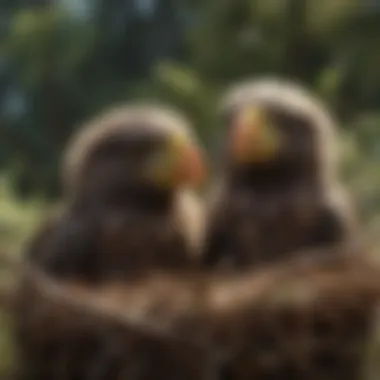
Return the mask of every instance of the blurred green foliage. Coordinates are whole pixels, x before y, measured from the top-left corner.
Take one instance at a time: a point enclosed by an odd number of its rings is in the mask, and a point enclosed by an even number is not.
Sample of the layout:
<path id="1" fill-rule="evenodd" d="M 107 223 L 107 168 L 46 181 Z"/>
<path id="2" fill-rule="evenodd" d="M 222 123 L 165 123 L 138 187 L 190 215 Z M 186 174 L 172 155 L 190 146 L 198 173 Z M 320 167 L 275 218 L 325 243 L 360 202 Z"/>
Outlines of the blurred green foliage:
<path id="1" fill-rule="evenodd" d="M 345 159 L 343 173 L 362 202 L 365 213 L 370 216 L 380 207 L 380 175 L 376 172 L 380 159 L 380 52 L 377 46 L 380 33 L 380 0 L 202 0 L 136 0 L 132 1 L 108 0 L 12 1 L 0 0 L 0 170 L 6 173 L 14 192 L 21 197 L 56 196 L 59 192 L 58 166 L 63 149 L 72 132 L 86 119 L 113 104 L 141 98 L 174 104 L 182 109 L 193 121 L 206 147 L 212 149 L 214 140 L 219 137 L 215 108 L 219 95 L 229 84 L 242 78 L 275 74 L 292 78 L 305 84 L 321 95 L 341 120 L 342 143 Z"/>

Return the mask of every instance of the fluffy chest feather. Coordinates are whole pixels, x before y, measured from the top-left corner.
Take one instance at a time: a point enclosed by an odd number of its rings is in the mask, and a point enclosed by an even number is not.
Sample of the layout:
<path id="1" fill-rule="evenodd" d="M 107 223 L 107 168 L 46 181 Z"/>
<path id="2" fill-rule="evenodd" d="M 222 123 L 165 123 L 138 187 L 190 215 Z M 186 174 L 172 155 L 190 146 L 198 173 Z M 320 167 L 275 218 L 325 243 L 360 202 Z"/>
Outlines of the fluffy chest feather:
<path id="1" fill-rule="evenodd" d="M 107 273 L 112 273 L 112 276 L 117 276 L 117 273 L 126 273 L 137 274 L 147 270 L 167 268 L 176 268 L 185 265 L 188 261 L 188 255 L 186 251 L 184 242 L 171 217 L 167 216 L 132 213 L 125 213 L 114 211 L 105 216 L 101 222 L 99 241 L 99 251 L 104 253 L 100 255 L 102 258 L 102 265 Z"/>
<path id="2" fill-rule="evenodd" d="M 266 262 L 274 260 L 303 247 L 310 235 L 317 215 L 319 201 L 315 193 L 306 189 L 299 189 L 286 192 L 273 191 L 265 193 L 239 192 L 226 195 L 215 221 L 219 226 L 219 235 L 223 241 L 218 249 L 225 252 L 219 256 L 228 258 L 238 266 L 245 266 L 249 264 Z"/>

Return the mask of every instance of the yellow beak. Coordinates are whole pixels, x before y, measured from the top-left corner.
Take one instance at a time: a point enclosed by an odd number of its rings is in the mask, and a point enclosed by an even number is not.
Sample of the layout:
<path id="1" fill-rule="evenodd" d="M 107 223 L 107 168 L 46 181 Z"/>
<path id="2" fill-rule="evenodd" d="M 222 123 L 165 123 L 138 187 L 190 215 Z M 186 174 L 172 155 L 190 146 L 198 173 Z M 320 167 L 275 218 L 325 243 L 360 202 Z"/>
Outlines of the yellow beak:
<path id="1" fill-rule="evenodd" d="M 232 155 L 233 159 L 238 163 L 244 164 L 251 163 L 262 163 L 267 162 L 273 159 L 279 151 L 281 141 L 278 131 L 269 121 L 264 111 L 256 107 L 251 107 L 242 110 L 237 116 L 232 127 L 231 145 Z"/>
<path id="2" fill-rule="evenodd" d="M 190 141 L 186 136 L 178 135 L 174 135 L 169 138 L 167 145 L 159 155 L 154 158 L 153 167 L 153 179 L 155 183 L 164 188 L 175 188 L 182 185 L 188 185 L 192 187 L 197 187 L 202 185 L 206 177 L 205 162 L 204 156 L 200 148 L 196 146 L 194 142 Z"/>

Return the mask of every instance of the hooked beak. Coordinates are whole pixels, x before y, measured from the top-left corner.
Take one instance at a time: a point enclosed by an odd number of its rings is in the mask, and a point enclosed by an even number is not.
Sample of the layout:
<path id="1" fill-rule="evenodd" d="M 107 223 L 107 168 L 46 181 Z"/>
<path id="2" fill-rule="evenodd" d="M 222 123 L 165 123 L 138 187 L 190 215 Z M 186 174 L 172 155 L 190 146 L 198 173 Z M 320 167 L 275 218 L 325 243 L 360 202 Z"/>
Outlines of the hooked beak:
<path id="1" fill-rule="evenodd" d="M 230 147 L 233 160 L 240 164 L 255 164 L 268 162 L 275 158 L 279 151 L 281 144 L 279 132 L 269 121 L 265 112 L 261 109 L 257 107 L 251 107 L 244 109 L 238 113 L 233 123 L 231 133 Z"/>
<path id="2" fill-rule="evenodd" d="M 166 188 L 175 188 L 183 185 L 187 185 L 194 188 L 197 188 L 203 185 L 206 178 L 205 161 L 204 155 L 200 148 L 194 142 L 183 136 L 173 135 L 168 140 L 167 144 L 161 153 L 154 158 L 153 168 L 153 175 L 155 183 Z"/>

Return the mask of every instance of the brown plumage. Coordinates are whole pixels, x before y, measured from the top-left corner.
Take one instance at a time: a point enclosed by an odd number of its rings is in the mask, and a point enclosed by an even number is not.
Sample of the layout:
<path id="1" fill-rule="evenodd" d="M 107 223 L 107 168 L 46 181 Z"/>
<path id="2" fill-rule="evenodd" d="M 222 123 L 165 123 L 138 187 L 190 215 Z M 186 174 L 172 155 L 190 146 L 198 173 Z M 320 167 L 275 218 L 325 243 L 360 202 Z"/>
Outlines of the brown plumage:
<path id="1" fill-rule="evenodd" d="M 137 279 L 126 284 L 112 283 L 95 288 L 82 283 L 59 282 L 33 270 L 25 277 L 29 294 L 27 301 L 18 303 L 25 309 L 19 316 L 26 315 L 30 325 L 24 342 L 34 347 L 34 356 L 29 362 L 29 374 L 37 371 L 35 376 L 28 379 L 160 379 L 272 379 L 360 380 L 364 363 L 365 345 L 373 330 L 372 318 L 380 297 L 379 272 L 356 255 L 348 255 L 343 251 L 329 255 L 316 255 L 308 260 L 297 259 L 259 271 L 254 270 L 242 275 L 210 275 L 189 273 L 189 275 L 159 274 Z M 86 348 L 78 346 L 78 339 L 70 341 L 69 337 L 83 336 L 92 338 Z"/>
<path id="2" fill-rule="evenodd" d="M 201 208 L 197 206 L 197 199 L 192 187 L 203 169 L 202 153 L 188 123 L 173 111 L 151 106 L 130 106 L 111 111 L 91 122 L 80 131 L 69 148 L 64 165 L 64 186 L 68 200 L 62 211 L 43 227 L 34 240 L 28 254 L 30 260 L 55 276 L 86 279 L 96 281 L 134 276 L 150 270 L 163 269 L 183 269 L 191 265 L 200 243 L 199 233 L 194 226 L 201 218 Z"/>
<path id="3" fill-rule="evenodd" d="M 354 238 L 357 231 L 356 218 L 347 195 L 337 179 L 337 167 L 334 122 L 321 102 L 302 88 L 282 80 L 264 79 L 238 85 L 229 92 L 222 103 L 222 121 L 226 142 L 223 152 L 220 183 L 211 195 L 210 209 L 207 225 L 204 264 L 210 267 L 244 268 L 285 258 L 299 251 L 305 252 L 305 248 L 328 247 Z"/>
<path id="4" fill-rule="evenodd" d="M 128 282 L 152 272 L 164 270 L 178 272 L 192 270 L 201 242 L 202 211 L 193 187 L 200 178 L 203 168 L 202 153 L 188 123 L 173 111 L 159 107 L 136 105 L 113 110 L 84 126 L 74 138 L 68 150 L 63 169 L 63 182 L 66 198 L 59 209 L 44 223 L 32 240 L 27 250 L 26 263 L 36 270 L 67 283 L 80 281 L 95 292 L 98 285 L 114 281 Z M 185 363 L 190 354 L 182 358 L 182 353 L 171 343 L 147 340 L 141 335 L 135 336 L 132 330 L 125 331 L 101 318 L 90 315 L 91 323 L 81 323 L 76 312 L 69 322 L 54 323 L 56 313 L 66 315 L 57 303 L 47 308 L 39 295 L 32 291 L 26 279 L 22 279 L 17 295 L 18 302 L 15 310 L 16 336 L 24 371 L 18 375 L 20 379 L 48 379 L 56 376 L 71 379 L 102 376 L 102 366 L 113 365 L 106 360 L 114 361 L 113 352 L 123 356 L 132 349 L 132 355 L 138 356 L 140 351 L 157 351 L 157 357 L 143 356 L 144 360 L 160 361 L 159 356 L 163 351 L 162 362 L 169 355 L 177 358 L 178 363 Z M 152 378 L 152 373 L 142 368 L 143 362 L 124 369 L 129 377 L 137 370 L 139 378 Z M 189 378 L 198 378 L 198 363 L 189 369 Z M 170 366 L 167 373 L 168 378 L 178 378 L 178 370 Z M 85 366 L 89 359 L 95 361 L 93 370 Z M 84 367 L 93 374 L 81 372 Z M 195 351 L 195 347 L 189 346 L 189 351 Z"/>

